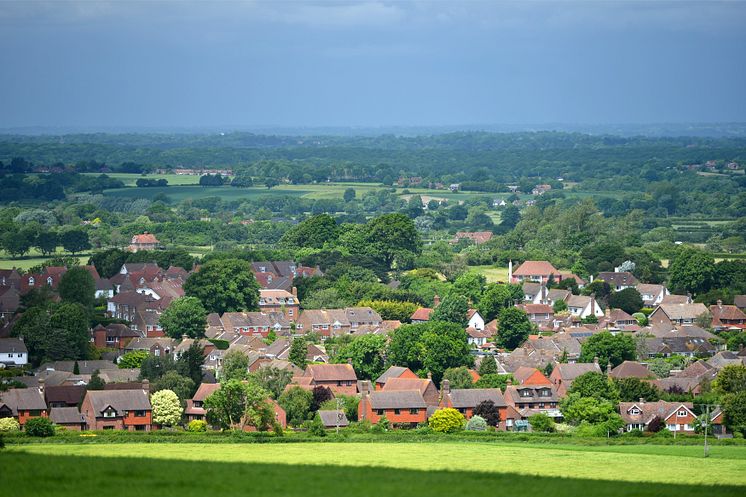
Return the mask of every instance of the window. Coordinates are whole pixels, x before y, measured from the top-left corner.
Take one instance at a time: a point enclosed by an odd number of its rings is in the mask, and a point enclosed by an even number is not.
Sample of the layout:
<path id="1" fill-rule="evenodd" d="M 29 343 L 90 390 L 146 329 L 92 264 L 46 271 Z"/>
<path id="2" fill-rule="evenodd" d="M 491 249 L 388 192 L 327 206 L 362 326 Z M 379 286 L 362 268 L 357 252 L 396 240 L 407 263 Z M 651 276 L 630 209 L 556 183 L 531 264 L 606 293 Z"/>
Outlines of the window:
<path id="1" fill-rule="evenodd" d="M 135 425 L 135 431 L 145 431 L 146 427 L 145 425 Z"/>
<path id="2" fill-rule="evenodd" d="M 134 411 L 134 416 L 137 417 L 145 417 L 146 415 L 146 411 L 142 410 L 138 410 Z"/>
<path id="3" fill-rule="evenodd" d="M 53 281 L 52 277 L 48 277 L 47 280 L 47 285 L 51 286 L 53 285 Z"/>
<path id="4" fill-rule="evenodd" d="M 637 408 L 635 407 L 631 409 L 630 412 L 631 415 L 638 415 L 642 412 Z"/>
<path id="5" fill-rule="evenodd" d="M 33 277 L 29 277 L 28 282 L 29 286 L 34 286 L 35 282 L 35 279 Z"/>
<path id="6" fill-rule="evenodd" d="M 103 412 L 103 417 L 106 418 L 112 418 L 116 417 L 116 411 L 113 409 L 109 408 Z"/>
<path id="7" fill-rule="evenodd" d="M 384 411 L 383 409 L 379 409 L 376 411 L 377 415 L 382 416 L 384 415 Z"/>
<path id="8" fill-rule="evenodd" d="M 103 429 L 106 430 L 113 430 L 114 428 L 114 426 L 104 426 Z"/>
<path id="9" fill-rule="evenodd" d="M 394 409 L 394 414 L 397 415 L 401 414 L 400 409 Z"/>
<path id="10" fill-rule="evenodd" d="M 682 409 L 678 411 L 677 416 L 682 417 L 686 416 L 687 415 L 687 411 L 683 409 Z"/>
<path id="11" fill-rule="evenodd" d="M 413 408 L 411 409 L 409 409 L 409 413 L 415 415 L 419 414 L 419 409 Z"/>
<path id="12" fill-rule="evenodd" d="M 520 396 L 523 397 L 531 397 L 531 391 L 527 389 L 522 389 L 524 390 L 520 390 Z"/>
<path id="13" fill-rule="evenodd" d="M 293 309 L 289 309 L 288 311 L 288 315 L 291 316 L 295 315 L 294 314 L 294 310 Z"/>

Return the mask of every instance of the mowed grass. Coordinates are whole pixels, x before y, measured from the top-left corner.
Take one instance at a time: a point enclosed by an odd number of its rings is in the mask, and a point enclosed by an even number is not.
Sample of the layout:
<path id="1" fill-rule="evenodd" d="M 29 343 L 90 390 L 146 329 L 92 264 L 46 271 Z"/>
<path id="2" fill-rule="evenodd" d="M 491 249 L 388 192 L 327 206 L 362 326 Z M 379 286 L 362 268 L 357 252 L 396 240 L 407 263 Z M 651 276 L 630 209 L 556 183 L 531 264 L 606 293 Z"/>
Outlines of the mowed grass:
<path id="1" fill-rule="evenodd" d="M 110 178 L 119 179 L 128 187 L 135 187 L 137 179 L 143 178 L 148 179 L 166 179 L 169 185 L 177 186 L 178 185 L 198 185 L 200 176 L 194 175 L 160 174 L 152 174 L 144 175 L 133 173 L 106 173 Z M 84 173 L 85 175 L 94 176 L 98 176 L 102 173 Z"/>
<path id="2" fill-rule="evenodd" d="M 16 268 L 26 270 L 31 267 L 39 265 L 49 259 L 54 257 L 58 257 L 62 256 L 67 257 L 71 257 L 69 253 L 65 252 L 60 248 L 58 247 L 57 252 L 48 257 L 42 256 L 40 252 L 36 249 L 31 249 L 27 255 L 21 258 L 12 258 L 11 255 L 0 249 L 0 269 L 7 269 Z M 87 262 L 91 252 L 85 252 L 77 255 L 76 256 L 81 264 Z"/>
<path id="3" fill-rule="evenodd" d="M 488 283 L 492 283 L 501 282 L 506 283 L 508 279 L 508 268 L 497 267 L 488 265 L 482 266 L 470 266 L 470 270 L 481 274 L 485 276 Z"/>
<path id="4" fill-rule="evenodd" d="M 489 495 L 501 494 L 569 496 L 587 495 L 634 496 L 744 495 L 746 491 L 746 447 L 713 447 L 710 458 L 702 458 L 702 447 L 658 446 L 624 446 L 602 447 L 551 446 L 457 442 L 439 443 L 311 443 L 289 444 L 49 444 L 10 446 L 0 453 L 0 465 L 4 487 L 13 489 L 13 495 L 151 495 L 157 491 L 158 496 L 237 495 L 326 496 L 331 495 L 376 496 Z"/>

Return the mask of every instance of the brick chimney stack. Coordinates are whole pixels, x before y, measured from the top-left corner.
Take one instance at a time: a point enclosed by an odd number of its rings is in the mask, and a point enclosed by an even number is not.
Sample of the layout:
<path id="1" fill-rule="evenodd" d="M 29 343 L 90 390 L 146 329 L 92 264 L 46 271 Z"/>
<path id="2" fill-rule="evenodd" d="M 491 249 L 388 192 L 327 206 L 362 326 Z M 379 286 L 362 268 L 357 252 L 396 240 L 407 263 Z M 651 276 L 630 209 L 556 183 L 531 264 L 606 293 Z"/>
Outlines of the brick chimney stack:
<path id="1" fill-rule="evenodd" d="M 149 392 L 150 390 L 150 383 L 148 379 L 144 379 L 142 382 L 142 388 L 145 392 Z"/>
<path id="2" fill-rule="evenodd" d="M 39 378 L 38 381 L 38 386 L 40 393 L 44 394 L 45 390 L 45 379 L 43 378 Z"/>
<path id="3" fill-rule="evenodd" d="M 448 395 L 450 392 L 450 384 L 449 380 L 446 379 L 442 381 L 441 386 L 441 392 L 443 396 Z"/>
<path id="4" fill-rule="evenodd" d="M 440 297 L 436 294 L 434 297 L 433 302 L 433 306 L 434 308 L 440 305 Z"/>

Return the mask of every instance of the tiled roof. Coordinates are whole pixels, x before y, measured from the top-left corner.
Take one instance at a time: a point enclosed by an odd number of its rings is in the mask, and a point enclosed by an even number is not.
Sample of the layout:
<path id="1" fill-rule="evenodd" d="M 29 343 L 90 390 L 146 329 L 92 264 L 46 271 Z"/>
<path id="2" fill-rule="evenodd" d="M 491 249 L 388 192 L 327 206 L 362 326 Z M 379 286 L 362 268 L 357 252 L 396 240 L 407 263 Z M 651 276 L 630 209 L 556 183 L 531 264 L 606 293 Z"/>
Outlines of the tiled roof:
<path id="1" fill-rule="evenodd" d="M 308 365 L 304 375 L 312 377 L 316 381 L 358 381 L 352 365 L 348 364 L 323 364 L 319 365 Z"/>
<path id="2" fill-rule="evenodd" d="M 369 393 L 369 399 L 372 409 L 397 409 L 424 408 L 428 406 L 419 390 L 407 390 L 403 391 L 380 391 Z"/>
<path id="3" fill-rule="evenodd" d="M 558 274 L 558 270 L 553 265 L 547 261 L 526 261 L 513 271 L 513 276 L 529 276 L 538 275 L 547 276 L 551 274 Z"/>
<path id="4" fill-rule="evenodd" d="M 428 321 L 433 310 L 434 309 L 428 308 L 418 308 L 412 315 L 410 319 L 413 321 Z"/>
<path id="5" fill-rule="evenodd" d="M 628 272 L 602 272 L 598 274 L 597 279 L 603 280 L 608 283 L 612 286 L 636 286 L 639 282 L 632 273 Z"/>
<path id="6" fill-rule="evenodd" d="M 67 424 L 85 424 L 85 419 L 80 412 L 77 407 L 59 407 L 57 408 L 52 408 L 49 415 L 50 419 L 53 423 L 62 425 Z"/>
<path id="7" fill-rule="evenodd" d="M 451 402 L 454 408 L 473 408 L 484 401 L 492 401 L 498 407 L 504 407 L 507 405 L 503 396 L 499 389 L 478 388 L 476 389 L 452 389 L 449 394 Z"/>
<path id="8" fill-rule="evenodd" d="M 610 374 L 611 378 L 647 378 L 653 376 L 649 369 L 644 365 L 634 361 L 625 361 L 613 368 Z"/>
<path id="9" fill-rule="evenodd" d="M 95 413 L 97 417 L 109 406 L 115 409 L 120 414 L 128 410 L 152 410 L 147 391 L 140 389 L 133 390 L 103 390 L 97 391 L 89 390 L 86 395 L 91 401 Z"/>
<path id="10" fill-rule="evenodd" d="M 19 410 L 46 410 L 47 406 L 44 397 L 38 388 L 22 388 L 18 389 L 14 388 L 4 392 L 0 392 L 0 406 L 5 405 L 10 409 L 14 416 L 17 416 Z"/>

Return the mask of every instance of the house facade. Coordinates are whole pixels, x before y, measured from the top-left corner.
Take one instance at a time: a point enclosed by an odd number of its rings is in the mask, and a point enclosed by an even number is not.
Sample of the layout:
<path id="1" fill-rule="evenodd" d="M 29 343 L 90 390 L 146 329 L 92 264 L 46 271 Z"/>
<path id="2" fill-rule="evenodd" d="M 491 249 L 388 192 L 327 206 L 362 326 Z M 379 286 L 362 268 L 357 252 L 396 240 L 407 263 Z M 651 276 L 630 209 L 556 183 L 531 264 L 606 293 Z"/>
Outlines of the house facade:
<path id="1" fill-rule="evenodd" d="M 144 382 L 143 389 L 121 390 L 103 390 L 97 391 L 89 390 L 83 400 L 81 407 L 81 413 L 86 421 L 87 430 L 109 430 L 150 431 L 152 427 L 152 409 L 147 388 L 148 384 Z"/>

